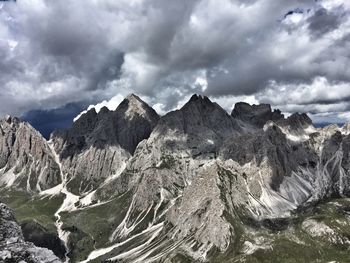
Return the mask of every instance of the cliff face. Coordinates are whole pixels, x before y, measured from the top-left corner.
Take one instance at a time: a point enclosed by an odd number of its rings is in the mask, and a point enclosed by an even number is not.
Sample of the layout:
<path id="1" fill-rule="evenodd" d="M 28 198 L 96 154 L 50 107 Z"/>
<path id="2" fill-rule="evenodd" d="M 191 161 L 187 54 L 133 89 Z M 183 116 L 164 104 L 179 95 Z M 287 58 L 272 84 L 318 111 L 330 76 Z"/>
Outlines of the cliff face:
<path id="1" fill-rule="evenodd" d="M 53 254 L 53 252 L 47 249 L 34 246 L 32 243 L 24 241 L 23 235 L 20 227 L 16 221 L 12 210 L 8 208 L 4 203 L 0 203 L 0 262 L 17 262 L 40 263 L 45 262 L 58 263 L 62 262 Z"/>
<path id="2" fill-rule="evenodd" d="M 55 161 L 52 153 L 46 140 L 31 126 L 27 123 L 13 117 L 8 117 L 0 121 L 0 184 L 4 187 L 13 187 L 26 190 L 27 191 L 39 192 L 53 187 L 61 182 L 60 172 L 58 164 Z"/>

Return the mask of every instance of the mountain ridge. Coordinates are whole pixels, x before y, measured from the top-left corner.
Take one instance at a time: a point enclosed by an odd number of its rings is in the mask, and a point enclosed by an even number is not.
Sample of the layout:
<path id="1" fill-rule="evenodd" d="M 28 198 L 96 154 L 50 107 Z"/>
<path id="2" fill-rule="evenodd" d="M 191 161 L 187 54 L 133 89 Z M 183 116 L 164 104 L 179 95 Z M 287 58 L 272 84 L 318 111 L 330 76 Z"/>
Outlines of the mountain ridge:
<path id="1" fill-rule="evenodd" d="M 107 260 L 129 262 L 168 262 L 166 258 L 188 257 L 200 261 L 210 261 L 223 256 L 234 248 L 236 254 L 229 256 L 247 258 L 267 249 L 252 234 L 260 235 L 262 230 L 277 227 L 275 223 L 291 220 L 300 208 L 335 196 L 347 198 L 350 194 L 350 125 L 315 128 L 307 114 L 296 113 L 286 118 L 277 110 L 266 104 L 256 105 L 237 103 L 230 114 L 206 96 L 193 95 L 183 107 L 159 117 L 153 109 L 132 93 L 113 112 L 103 107 L 98 113 L 93 108 L 81 116 L 70 129 L 52 134 L 49 142 L 39 136 L 42 161 L 51 160 L 57 170 L 55 176 L 59 178 L 50 186 L 29 193 L 34 197 L 38 193 L 44 198 L 63 196 L 63 201 L 57 208 L 54 223 L 57 227 L 57 234 L 64 242 L 67 249 L 67 257 L 72 261 Z M 6 189 L 27 191 L 26 187 L 12 184 L 2 186 Z M 0 141 L 11 137 L 1 126 Z M 309 227 L 315 221 L 307 221 L 303 227 Z M 33 133 L 32 129 L 23 124 L 29 133 Z M 341 242 L 350 242 L 342 235 Z M 253 231 L 251 224 L 260 226 Z M 0 179 L 8 177 L 2 172 Z M 29 154 L 32 147 L 24 152 Z M 96 223 L 100 229 L 93 228 Z"/>

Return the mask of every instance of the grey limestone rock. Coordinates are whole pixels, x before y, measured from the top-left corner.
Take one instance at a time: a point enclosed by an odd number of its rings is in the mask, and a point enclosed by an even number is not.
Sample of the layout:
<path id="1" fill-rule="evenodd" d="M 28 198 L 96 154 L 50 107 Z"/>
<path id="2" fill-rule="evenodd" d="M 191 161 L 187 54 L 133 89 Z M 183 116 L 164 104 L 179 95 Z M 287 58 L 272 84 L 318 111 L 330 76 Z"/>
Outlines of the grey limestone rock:
<path id="1" fill-rule="evenodd" d="M 60 172 L 59 167 L 55 160 L 47 141 L 43 138 L 39 132 L 34 129 L 31 125 L 18 119 L 18 118 L 8 116 L 0 122 L 0 185 L 7 187 L 14 187 L 23 189 L 29 191 L 41 191 L 53 187 L 61 182 Z"/>
<path id="2" fill-rule="evenodd" d="M 109 177 L 117 176 L 124 168 L 126 163 L 133 154 L 137 145 L 144 139 L 148 138 L 159 117 L 155 111 L 138 97 L 135 95 L 131 94 L 119 105 L 115 111 L 110 111 L 106 107 L 101 109 L 97 114 L 94 108 L 82 115 L 79 119 L 75 121 L 72 128 L 68 130 L 54 133 L 51 139 L 61 162 L 64 173 L 66 173 L 69 181 L 68 188 L 76 194 L 81 194 L 94 190 L 99 186 Z"/>

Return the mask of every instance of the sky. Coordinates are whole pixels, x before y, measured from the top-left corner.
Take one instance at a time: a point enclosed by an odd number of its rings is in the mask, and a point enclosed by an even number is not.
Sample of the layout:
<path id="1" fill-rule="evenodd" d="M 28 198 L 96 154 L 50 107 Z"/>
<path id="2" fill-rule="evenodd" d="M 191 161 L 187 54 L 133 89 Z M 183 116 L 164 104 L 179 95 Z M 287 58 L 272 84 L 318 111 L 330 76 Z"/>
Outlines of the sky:
<path id="1" fill-rule="evenodd" d="M 64 1 L 44 0 L 18 0 L 14 1 L 0 1 L 0 117 L 8 114 L 20 116 L 49 130 L 69 126 L 74 117 L 90 105 L 107 106 L 112 109 L 128 94 L 135 93 L 145 100 L 161 114 L 180 107 L 195 93 L 208 96 L 230 112 L 237 101 L 244 101 L 250 103 L 268 103 L 288 114 L 296 111 L 309 113 L 314 122 L 350 122 L 350 1 L 346 0 L 142 0 L 69 0 Z"/>

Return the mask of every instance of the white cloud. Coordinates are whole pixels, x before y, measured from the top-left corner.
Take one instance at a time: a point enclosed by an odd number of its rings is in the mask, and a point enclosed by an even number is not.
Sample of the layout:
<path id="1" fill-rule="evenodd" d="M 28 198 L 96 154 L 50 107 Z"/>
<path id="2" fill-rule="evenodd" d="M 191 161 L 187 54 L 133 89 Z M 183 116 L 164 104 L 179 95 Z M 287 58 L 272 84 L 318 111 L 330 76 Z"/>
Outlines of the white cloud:
<path id="1" fill-rule="evenodd" d="M 107 107 L 109 110 L 114 111 L 123 100 L 124 98 L 124 96 L 118 94 L 110 99 L 109 101 L 105 100 L 95 105 L 91 105 L 85 110 L 75 117 L 74 120 L 75 121 L 81 117 L 81 115 L 85 114 L 88 111 L 94 108 L 95 109 L 97 113 L 104 107 Z"/>
<path id="2" fill-rule="evenodd" d="M 271 81 L 267 89 L 257 95 L 259 100 L 268 102 L 276 105 L 301 104 L 311 104 L 318 101 L 324 102 L 331 101 L 339 101 L 350 98 L 350 83 L 345 82 L 331 83 L 324 77 L 316 77 L 310 84 L 306 83 L 294 84 L 290 84 L 278 83 L 275 81 Z"/>
<path id="3" fill-rule="evenodd" d="M 159 0 L 76 0 L 72 2 L 37 0 L 23 0 L 3 5 L 0 14 L 0 114 L 19 114 L 32 109 L 48 109 L 60 107 L 69 102 L 88 101 L 94 104 L 100 101 L 107 105 L 116 94 L 125 95 L 132 92 L 145 97 L 161 114 L 181 106 L 194 93 L 202 93 L 214 100 L 220 101 L 228 111 L 237 100 L 245 100 L 252 103 L 267 102 L 288 110 L 306 108 L 314 113 L 329 111 L 346 112 L 349 99 L 350 72 L 348 51 L 350 47 L 350 3 L 345 0 L 293 0 L 289 1 L 263 0 L 244 1 L 240 0 L 181 0 L 177 1 Z"/>

